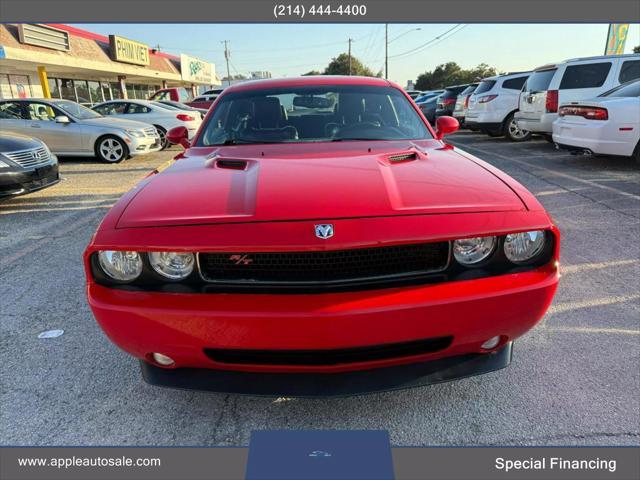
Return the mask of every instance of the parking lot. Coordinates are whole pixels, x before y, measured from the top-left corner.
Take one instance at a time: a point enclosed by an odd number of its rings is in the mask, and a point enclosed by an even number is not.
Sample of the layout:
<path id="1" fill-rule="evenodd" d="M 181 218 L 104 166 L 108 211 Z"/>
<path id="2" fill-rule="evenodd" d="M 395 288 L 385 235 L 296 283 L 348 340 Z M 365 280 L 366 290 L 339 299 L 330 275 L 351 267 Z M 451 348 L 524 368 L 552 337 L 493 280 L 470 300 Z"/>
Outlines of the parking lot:
<path id="1" fill-rule="evenodd" d="M 504 370 L 460 381 L 409 390 L 345 398 L 321 399 L 282 399 L 247 397 L 153 388 L 142 381 L 136 360 L 117 349 L 98 328 L 85 301 L 82 253 L 98 223 L 115 200 L 149 172 L 176 153 L 177 149 L 140 157 L 113 166 L 90 160 L 61 159 L 62 182 L 53 188 L 0 202 L 0 280 L 2 287 L 0 317 L 0 426 L 0 443 L 12 445 L 247 445 L 252 429 L 387 429 L 394 445 L 637 445 L 640 438 L 640 282 L 640 168 L 629 159 L 577 156 L 555 151 L 551 144 L 539 138 L 521 145 L 465 131 L 450 137 L 452 143 L 506 171 L 537 195 L 562 230 L 562 280 L 553 306 L 541 323 L 515 344 L 513 365 Z M 37 334 L 50 329 L 64 329 L 63 336 L 41 340 Z"/>

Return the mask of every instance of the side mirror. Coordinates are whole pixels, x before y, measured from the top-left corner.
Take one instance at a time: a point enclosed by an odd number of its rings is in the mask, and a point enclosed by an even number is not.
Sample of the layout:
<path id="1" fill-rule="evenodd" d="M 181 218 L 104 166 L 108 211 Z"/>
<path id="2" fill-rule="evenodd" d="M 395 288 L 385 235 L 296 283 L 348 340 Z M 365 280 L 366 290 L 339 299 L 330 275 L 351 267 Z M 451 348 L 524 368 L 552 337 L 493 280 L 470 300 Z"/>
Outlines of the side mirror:
<path id="1" fill-rule="evenodd" d="M 441 116 L 436 119 L 436 137 L 439 141 L 446 135 L 453 133 L 459 129 L 459 122 L 454 118 L 450 116 Z"/>
<path id="2" fill-rule="evenodd" d="M 55 123 L 67 124 L 71 123 L 71 122 L 68 116 L 59 116 L 55 117 Z"/>
<path id="3" fill-rule="evenodd" d="M 187 149 L 191 146 L 190 142 L 188 138 L 188 131 L 186 127 L 182 126 L 178 126 L 173 128 L 168 131 L 166 135 L 166 139 L 172 144 L 178 144 Z"/>

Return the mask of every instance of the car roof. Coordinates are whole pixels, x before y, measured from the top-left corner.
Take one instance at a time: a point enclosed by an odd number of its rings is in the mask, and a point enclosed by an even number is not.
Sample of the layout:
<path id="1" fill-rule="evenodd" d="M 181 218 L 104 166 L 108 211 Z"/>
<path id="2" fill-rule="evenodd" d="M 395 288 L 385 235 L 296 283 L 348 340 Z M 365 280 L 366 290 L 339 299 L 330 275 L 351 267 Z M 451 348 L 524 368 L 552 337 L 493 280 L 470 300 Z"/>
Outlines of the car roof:
<path id="1" fill-rule="evenodd" d="M 578 57 L 569 59 L 559 62 L 550 64 L 546 64 L 536 68 L 532 71 L 535 72 L 542 71 L 557 68 L 563 64 L 579 62 L 585 61 L 600 60 L 604 60 L 620 58 L 636 58 L 640 59 L 640 54 L 634 54 L 622 54 L 606 55 L 602 55 L 587 57 Z"/>
<path id="2" fill-rule="evenodd" d="M 316 85 L 356 85 L 387 86 L 396 85 L 384 79 L 375 77 L 353 76 L 310 75 L 308 76 L 273 79 L 252 80 L 232 85 L 224 89 L 223 93 L 249 90 L 297 86 Z"/>
<path id="3" fill-rule="evenodd" d="M 522 71 L 520 72 L 511 72 L 497 75 L 489 77 L 483 78 L 482 81 L 503 79 L 512 76 L 520 76 L 526 74 L 530 74 L 533 72 L 531 71 Z"/>

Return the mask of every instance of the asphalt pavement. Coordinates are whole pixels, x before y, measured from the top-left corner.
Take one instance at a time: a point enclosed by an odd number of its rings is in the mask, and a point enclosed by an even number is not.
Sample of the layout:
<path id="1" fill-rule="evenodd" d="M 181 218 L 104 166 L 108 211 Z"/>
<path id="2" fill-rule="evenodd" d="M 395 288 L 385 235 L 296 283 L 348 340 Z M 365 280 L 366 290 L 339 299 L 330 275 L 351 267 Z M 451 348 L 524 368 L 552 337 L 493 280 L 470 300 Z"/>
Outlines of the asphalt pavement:
<path id="1" fill-rule="evenodd" d="M 82 252 L 102 217 L 117 198 L 150 171 L 177 153 L 175 149 L 108 166 L 93 159 L 61 161 L 62 182 L 56 186 L 27 196 L 0 201 L 0 445 L 247 445 L 252 429 L 387 429 L 394 445 L 638 445 L 640 435 L 640 167 L 630 160 L 608 157 L 583 157 L 557 151 L 543 139 L 517 144 L 463 131 L 449 138 L 452 143 L 506 171 L 538 196 L 562 231 L 562 279 L 554 304 L 540 324 L 515 344 L 513 364 L 504 370 L 455 382 L 407 390 L 345 398 L 319 399 L 275 399 L 153 388 L 142 381 L 137 362 L 109 342 L 96 323 L 85 301 Z M 62 337 L 40 339 L 39 333 L 53 329 L 64 329 Z"/>

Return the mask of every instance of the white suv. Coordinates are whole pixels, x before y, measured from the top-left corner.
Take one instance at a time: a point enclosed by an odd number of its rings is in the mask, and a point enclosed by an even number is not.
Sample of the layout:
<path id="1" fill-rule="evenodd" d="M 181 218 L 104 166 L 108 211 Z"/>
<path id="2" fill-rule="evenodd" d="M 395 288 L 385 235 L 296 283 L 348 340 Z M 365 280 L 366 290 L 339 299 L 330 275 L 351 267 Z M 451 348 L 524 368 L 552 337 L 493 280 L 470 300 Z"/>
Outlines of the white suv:
<path id="1" fill-rule="evenodd" d="M 515 142 L 529 140 L 531 133 L 520 128 L 514 120 L 514 115 L 517 111 L 520 92 L 531 72 L 520 72 L 485 78 L 479 85 L 469 99 L 464 125 L 473 130 L 480 130 L 492 136 L 504 136 Z"/>
<path id="2" fill-rule="evenodd" d="M 640 54 L 625 54 L 572 59 L 561 63 L 542 66 L 535 70 L 524 85 L 520 99 L 519 110 L 515 117 L 519 126 L 534 133 L 541 133 L 550 138 L 553 129 L 552 124 L 558 117 L 558 105 L 595 97 L 621 84 L 640 77 Z"/>

